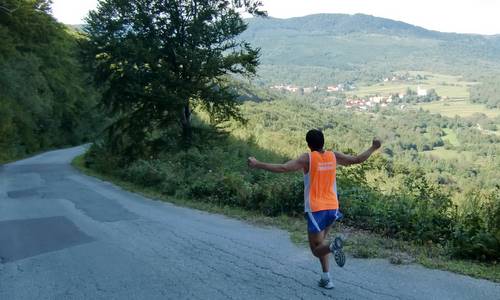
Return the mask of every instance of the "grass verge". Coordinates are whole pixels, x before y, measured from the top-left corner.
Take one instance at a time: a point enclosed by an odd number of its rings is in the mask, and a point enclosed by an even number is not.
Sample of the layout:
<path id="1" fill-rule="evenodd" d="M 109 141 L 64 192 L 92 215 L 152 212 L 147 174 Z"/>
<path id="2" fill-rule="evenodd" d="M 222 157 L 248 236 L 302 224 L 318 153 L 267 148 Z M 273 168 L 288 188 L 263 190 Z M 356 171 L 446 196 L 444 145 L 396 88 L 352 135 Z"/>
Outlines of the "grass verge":
<path id="1" fill-rule="evenodd" d="M 439 269 L 479 278 L 500 282 L 500 265 L 496 263 L 485 263 L 470 261 L 450 259 L 443 248 L 435 245 L 418 245 L 408 242 L 386 238 L 376 234 L 346 226 L 337 224 L 333 231 L 346 238 L 345 251 L 356 258 L 384 258 L 395 264 L 419 263 L 429 268 Z M 111 182 L 128 191 L 140 194 L 146 197 L 172 203 L 181 206 L 223 215 L 241 220 L 260 226 L 273 226 L 289 232 L 291 240 L 298 245 L 307 246 L 307 236 L 305 228 L 305 221 L 299 217 L 292 217 L 284 215 L 276 217 L 268 217 L 256 211 L 248 211 L 237 207 L 221 206 L 189 199 L 182 199 L 166 196 L 151 188 L 146 188 L 123 180 L 114 176 L 102 174 L 85 167 L 83 155 L 77 157 L 72 161 L 72 165 L 83 173 L 87 175 Z"/>

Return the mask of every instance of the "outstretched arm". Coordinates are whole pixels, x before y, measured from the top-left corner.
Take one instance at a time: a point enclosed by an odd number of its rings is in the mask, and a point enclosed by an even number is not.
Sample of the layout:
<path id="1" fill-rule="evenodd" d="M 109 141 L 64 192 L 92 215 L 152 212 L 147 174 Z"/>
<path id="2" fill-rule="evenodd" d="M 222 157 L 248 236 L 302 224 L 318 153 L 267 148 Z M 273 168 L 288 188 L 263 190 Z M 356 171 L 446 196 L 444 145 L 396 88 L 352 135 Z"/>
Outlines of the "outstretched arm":
<path id="1" fill-rule="evenodd" d="M 309 158 L 307 152 L 295 160 L 291 160 L 283 164 L 272 164 L 258 161 L 255 157 L 248 157 L 248 163 L 249 167 L 257 169 L 261 169 L 272 172 L 279 173 L 292 172 L 301 170 L 305 170 L 308 166 L 309 162 Z"/>
<path id="2" fill-rule="evenodd" d="M 362 153 L 356 156 L 347 155 L 339 152 L 335 152 L 335 155 L 337 160 L 337 164 L 341 165 L 346 166 L 354 164 L 358 164 L 362 163 L 368 159 L 375 151 L 381 147 L 381 141 L 376 139 L 374 139 L 371 147 Z"/>

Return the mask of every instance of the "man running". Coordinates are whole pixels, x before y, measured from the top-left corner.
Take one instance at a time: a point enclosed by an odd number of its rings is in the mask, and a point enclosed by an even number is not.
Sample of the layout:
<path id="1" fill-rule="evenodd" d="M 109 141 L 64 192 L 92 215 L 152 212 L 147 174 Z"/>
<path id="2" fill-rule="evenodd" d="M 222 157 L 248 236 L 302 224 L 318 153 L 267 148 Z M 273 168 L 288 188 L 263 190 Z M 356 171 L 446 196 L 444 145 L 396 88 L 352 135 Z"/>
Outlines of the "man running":
<path id="1" fill-rule="evenodd" d="M 313 129 L 306 134 L 306 141 L 311 152 L 303 154 L 296 159 L 282 164 L 273 164 L 261 162 L 253 157 L 248 158 L 249 167 L 278 173 L 291 172 L 302 170 L 304 174 L 304 204 L 305 214 L 308 221 L 308 237 L 311 250 L 314 256 L 319 258 L 323 272 L 318 286 L 329 289 L 334 287 L 329 271 L 328 255 L 333 252 L 336 263 L 340 266 L 344 266 L 345 258 L 342 249 L 342 242 L 338 237 L 328 245 L 324 242 L 334 222 L 341 217 L 337 195 L 336 180 L 336 164 L 344 166 L 363 163 L 381 146 L 380 140 L 374 139 L 371 147 L 360 155 L 352 156 L 341 153 L 324 150 L 324 136 L 320 130 Z"/>

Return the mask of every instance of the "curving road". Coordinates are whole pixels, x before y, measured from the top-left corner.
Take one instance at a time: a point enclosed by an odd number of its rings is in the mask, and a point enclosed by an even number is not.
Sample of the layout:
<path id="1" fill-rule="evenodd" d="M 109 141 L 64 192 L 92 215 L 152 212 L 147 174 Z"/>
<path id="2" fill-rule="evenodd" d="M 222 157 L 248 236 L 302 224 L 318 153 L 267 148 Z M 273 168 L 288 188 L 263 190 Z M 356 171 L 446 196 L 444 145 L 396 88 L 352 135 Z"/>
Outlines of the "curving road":
<path id="1" fill-rule="evenodd" d="M 500 299 L 500 284 L 416 266 L 394 266 L 382 260 L 367 260 L 349 259 L 344 269 L 333 267 L 335 290 L 323 290 L 316 287 L 319 265 L 307 250 L 293 245 L 284 231 L 257 227 L 221 216 L 184 208 L 148 199 L 122 190 L 111 184 L 80 174 L 69 165 L 71 159 L 85 150 L 82 146 L 47 153 L 0 167 L 0 299 L 298 299 Z"/>

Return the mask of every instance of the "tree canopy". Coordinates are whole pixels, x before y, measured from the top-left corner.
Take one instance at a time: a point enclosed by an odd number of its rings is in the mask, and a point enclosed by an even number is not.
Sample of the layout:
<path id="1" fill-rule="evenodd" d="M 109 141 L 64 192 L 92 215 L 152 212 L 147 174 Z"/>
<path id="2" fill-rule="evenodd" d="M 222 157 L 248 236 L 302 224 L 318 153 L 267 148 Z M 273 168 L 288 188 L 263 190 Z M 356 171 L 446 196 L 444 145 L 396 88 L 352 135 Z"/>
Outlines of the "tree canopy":
<path id="1" fill-rule="evenodd" d="M 82 71 L 78 59 L 77 43 L 78 35 L 58 22 L 50 15 L 50 1 L 44 0 L 25 1 L 21 0 L 0 0 L 0 162 L 6 160 L 52 147 L 79 143 L 94 130 L 93 126 L 98 122 L 93 110 L 95 95 L 94 91 L 86 82 L 87 75 Z"/>
<path id="2" fill-rule="evenodd" d="M 483 82 L 477 85 L 472 86 L 470 90 L 470 100 L 475 103 L 483 103 L 489 108 L 500 108 L 500 76 L 490 76 L 485 78 Z"/>
<path id="3" fill-rule="evenodd" d="M 88 36 L 88 41 L 84 46 L 85 57 L 91 62 L 96 82 L 103 90 L 102 103 L 114 120 L 109 129 L 113 148 L 124 150 L 132 155 L 140 149 L 140 145 L 159 140 L 158 131 L 168 128 L 182 128 L 184 141 L 189 141 L 191 132 L 191 115 L 193 108 L 198 107 L 208 112 L 215 123 L 232 118 L 241 118 L 237 107 L 236 94 L 226 84 L 228 73 L 249 77 L 255 74 L 260 51 L 238 37 L 247 27 L 241 16 L 242 10 L 257 15 L 263 15 L 258 1 L 187 0 L 171 0 L 131 1 L 105 0 L 100 2 L 97 10 L 90 13 L 84 30 Z"/>

